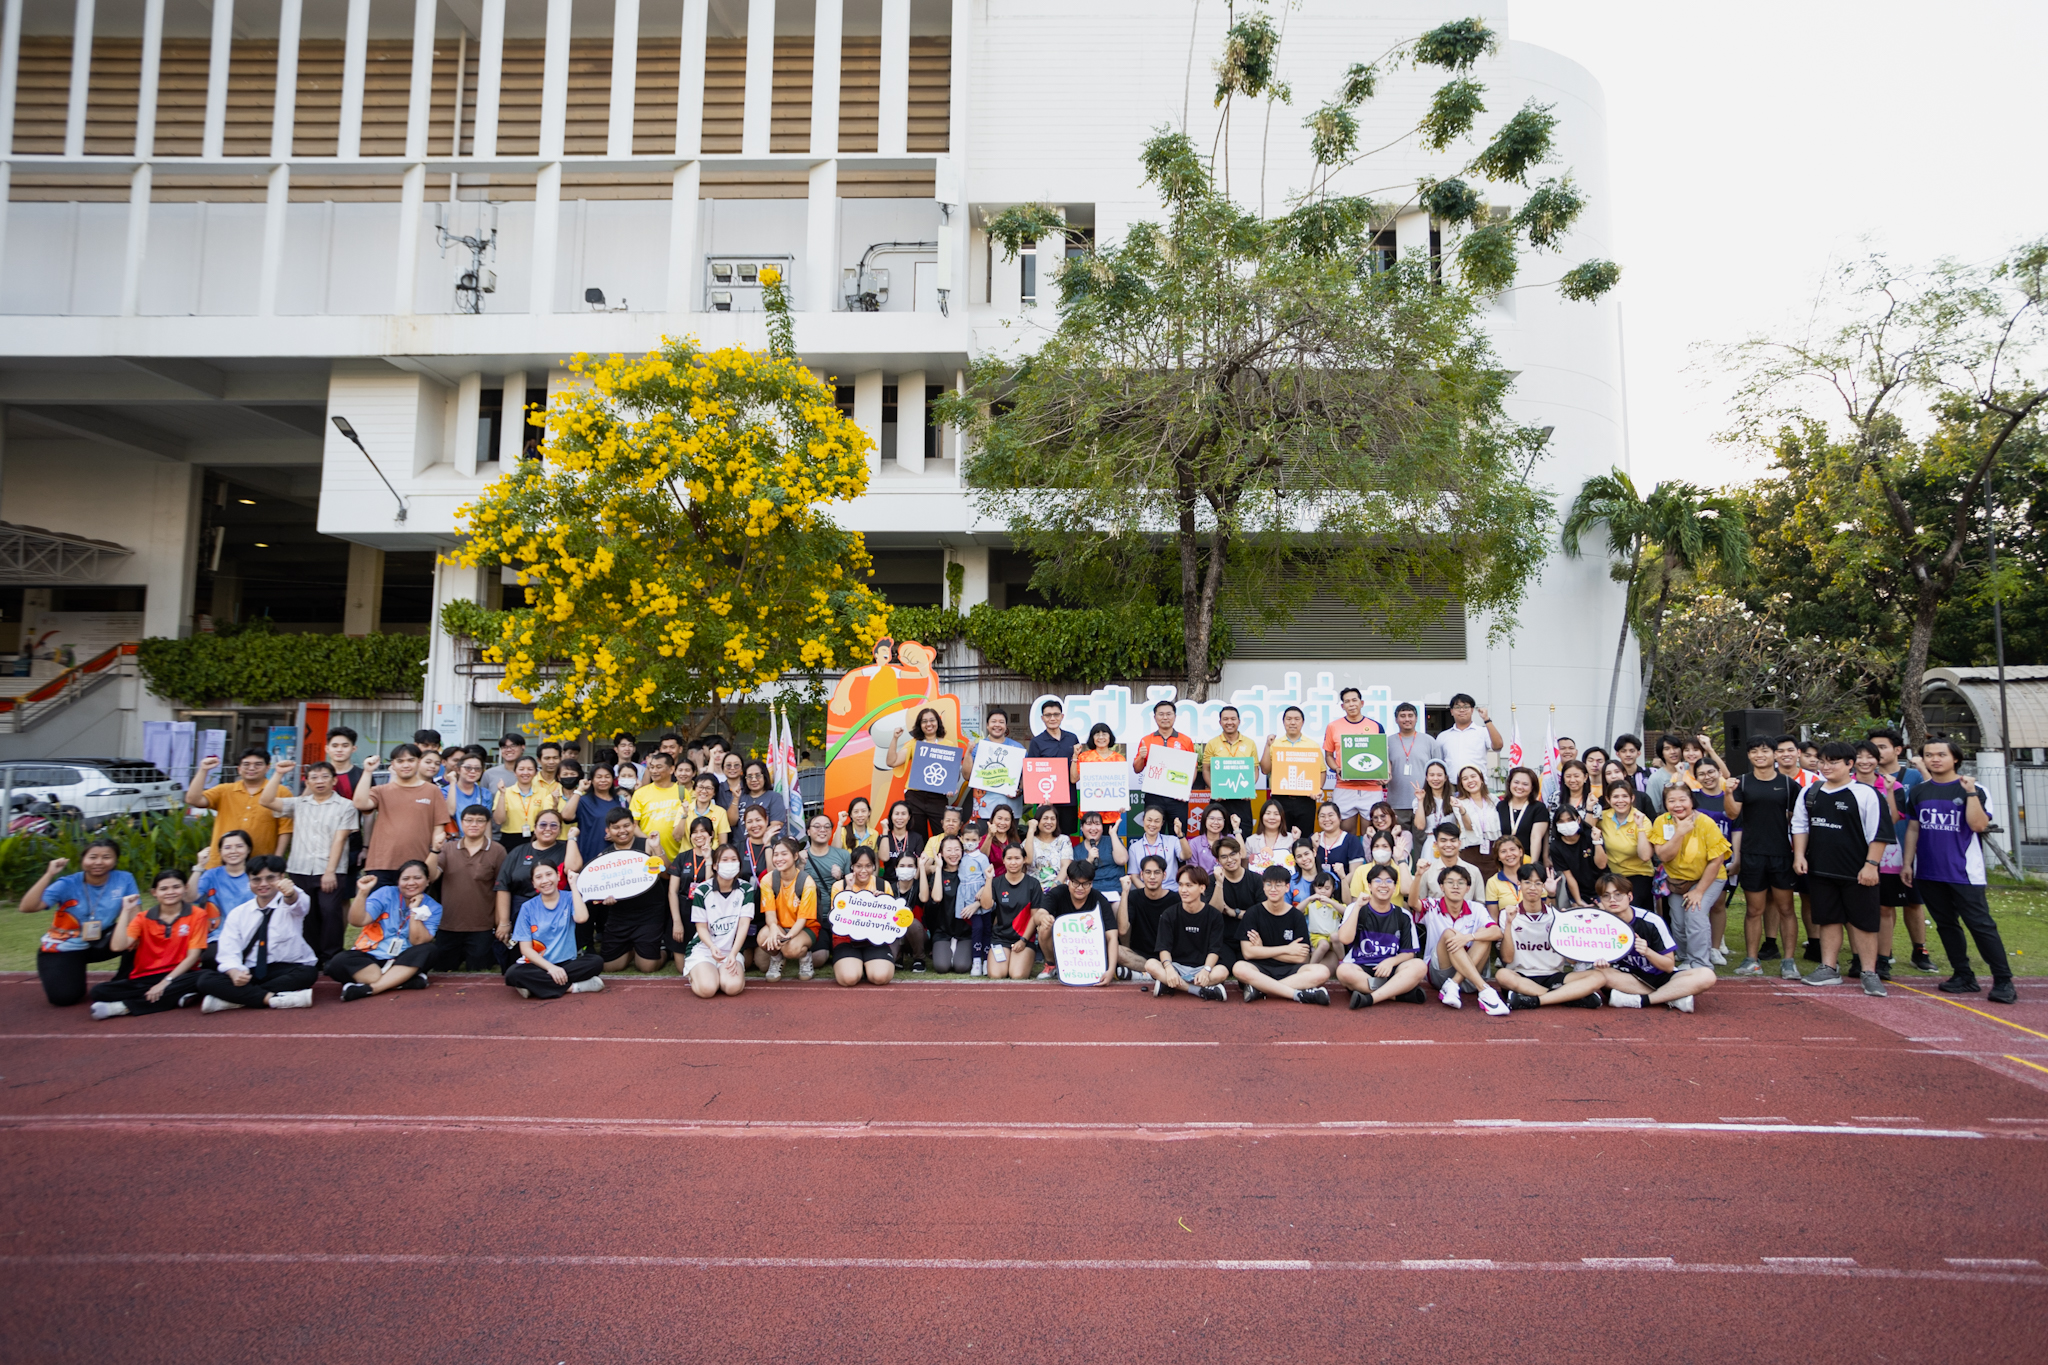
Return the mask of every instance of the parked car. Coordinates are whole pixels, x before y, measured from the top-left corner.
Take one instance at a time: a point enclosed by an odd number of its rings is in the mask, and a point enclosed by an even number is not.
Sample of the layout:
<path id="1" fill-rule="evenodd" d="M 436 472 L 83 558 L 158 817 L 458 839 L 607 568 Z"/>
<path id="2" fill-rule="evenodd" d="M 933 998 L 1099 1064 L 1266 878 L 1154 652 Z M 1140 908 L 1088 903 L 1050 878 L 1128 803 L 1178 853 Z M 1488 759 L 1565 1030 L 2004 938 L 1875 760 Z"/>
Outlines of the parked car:
<path id="1" fill-rule="evenodd" d="M 18 803 L 25 793 L 51 807 L 58 815 L 81 820 L 89 828 L 95 828 L 116 816 L 179 809 L 182 804 L 182 788 L 157 767 L 140 759 L 66 757 L 51 759 L 0 762 L 0 789 L 12 788 Z"/>

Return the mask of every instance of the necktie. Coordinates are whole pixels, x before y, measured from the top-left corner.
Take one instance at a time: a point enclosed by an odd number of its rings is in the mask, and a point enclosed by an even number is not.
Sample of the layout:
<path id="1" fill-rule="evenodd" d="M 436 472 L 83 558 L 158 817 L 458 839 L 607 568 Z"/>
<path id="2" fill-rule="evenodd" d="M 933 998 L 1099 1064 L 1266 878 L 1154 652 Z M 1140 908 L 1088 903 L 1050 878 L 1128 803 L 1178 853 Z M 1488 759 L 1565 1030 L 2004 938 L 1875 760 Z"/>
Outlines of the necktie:
<path id="1" fill-rule="evenodd" d="M 260 982 L 266 979 L 268 968 L 268 954 L 267 933 L 272 914 L 277 906 L 274 901 L 272 906 L 263 910 L 255 934 L 256 951 L 251 970 L 253 981 Z"/>

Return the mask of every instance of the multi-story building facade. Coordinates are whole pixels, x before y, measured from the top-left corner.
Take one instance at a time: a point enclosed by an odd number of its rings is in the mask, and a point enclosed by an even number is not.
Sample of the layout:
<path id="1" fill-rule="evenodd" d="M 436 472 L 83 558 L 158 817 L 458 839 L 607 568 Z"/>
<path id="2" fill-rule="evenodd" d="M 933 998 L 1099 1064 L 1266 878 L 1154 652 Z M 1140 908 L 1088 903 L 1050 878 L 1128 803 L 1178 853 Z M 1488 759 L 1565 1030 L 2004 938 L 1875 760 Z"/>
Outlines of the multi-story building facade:
<path id="1" fill-rule="evenodd" d="M 957 436 L 930 423 L 928 402 L 980 353 L 1024 347 L 1052 321 L 1051 265 L 1157 211 L 1135 157 L 1152 128 L 1185 120 L 1205 146 L 1215 129 L 1207 96 L 1226 6 L 1156 0 L 8 0 L 0 56 L 0 513 L 13 554 L 0 579 L 0 647 L 69 642 L 73 660 L 127 635 L 179 635 L 266 615 L 285 629 L 429 632 L 428 711 L 473 738 L 518 711 L 429 624 L 448 599 L 496 600 L 500 585 L 434 557 L 453 542 L 456 510 L 534 437 L 520 410 L 571 383 L 566 356 L 648 350 L 665 333 L 763 346 L 758 270 L 775 263 L 792 277 L 798 349 L 876 440 L 874 479 L 841 520 L 868 535 L 880 588 L 898 603 L 937 603 L 950 562 L 965 569 L 965 603 L 1028 601 L 1029 565 L 965 495 Z M 1240 640 L 1221 689 L 1323 672 L 1426 701 L 1469 690 L 1540 735 L 1551 705 L 1561 729 L 1590 732 L 1605 705 L 1622 605 L 1601 561 L 1552 558 L 1511 646 L 1489 646 L 1487 621 L 1457 617 L 1420 643 L 1383 640 L 1349 611 L 1320 602 L 1294 627 Z M 1588 473 L 1626 462 L 1616 305 L 1573 305 L 1538 287 L 1501 296 L 1489 321 L 1516 382 L 1515 416 L 1555 430 L 1540 478 L 1568 498 Z M 1274 208 L 1310 171 L 1300 117 L 1345 68 L 1468 9 L 1442 0 L 1310 1 L 1288 15 L 1281 64 L 1297 103 L 1237 121 L 1229 150 L 1238 199 Z M 1509 40 L 1480 69 L 1496 119 L 1532 98 L 1557 108 L 1561 154 L 1592 201 L 1563 259 L 1608 255 L 1604 113 L 1597 84 L 1568 59 Z M 0 751 L 137 751 L 141 721 L 172 714 L 130 680 L 45 731 L 0 736 Z M 1010 260 L 982 232 L 989 213 L 1027 200 L 1062 206 L 1069 230 Z M 1363 146 L 1398 139 L 1433 85 L 1397 71 L 1364 114 Z M 1448 169 L 1408 142 L 1370 162 L 1371 191 Z M 1425 214 L 1394 223 L 1401 251 L 1442 248 Z"/>

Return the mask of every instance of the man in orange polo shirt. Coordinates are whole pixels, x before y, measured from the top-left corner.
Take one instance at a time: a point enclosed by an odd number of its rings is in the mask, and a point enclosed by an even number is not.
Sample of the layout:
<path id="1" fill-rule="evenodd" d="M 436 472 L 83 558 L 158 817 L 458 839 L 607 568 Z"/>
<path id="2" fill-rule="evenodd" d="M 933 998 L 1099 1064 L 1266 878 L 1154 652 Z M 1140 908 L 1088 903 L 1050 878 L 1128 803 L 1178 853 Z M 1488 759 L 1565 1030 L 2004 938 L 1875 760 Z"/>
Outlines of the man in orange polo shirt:
<path id="1" fill-rule="evenodd" d="M 1137 743 L 1133 759 L 1134 772 L 1144 774 L 1151 750 L 1156 746 L 1180 750 L 1193 754 L 1197 750 L 1191 737 L 1175 729 L 1177 707 L 1175 701 L 1162 699 L 1152 708 L 1157 732 L 1147 734 Z M 1189 802 L 1184 800 L 1145 792 L 1144 808 L 1161 810 L 1165 818 L 1165 831 L 1177 837 L 1185 833 Z"/>
<path id="2" fill-rule="evenodd" d="M 1332 798 L 1351 832 L 1363 838 L 1367 834 L 1368 816 L 1371 806 L 1384 798 L 1384 783 L 1377 781 L 1347 779 L 1343 775 L 1341 740 L 1346 736 L 1383 734 L 1383 728 L 1377 721 L 1364 715 L 1362 691 L 1356 687 L 1346 687 L 1338 694 L 1343 714 L 1327 724 L 1323 740 L 1328 769 L 1338 776 Z"/>

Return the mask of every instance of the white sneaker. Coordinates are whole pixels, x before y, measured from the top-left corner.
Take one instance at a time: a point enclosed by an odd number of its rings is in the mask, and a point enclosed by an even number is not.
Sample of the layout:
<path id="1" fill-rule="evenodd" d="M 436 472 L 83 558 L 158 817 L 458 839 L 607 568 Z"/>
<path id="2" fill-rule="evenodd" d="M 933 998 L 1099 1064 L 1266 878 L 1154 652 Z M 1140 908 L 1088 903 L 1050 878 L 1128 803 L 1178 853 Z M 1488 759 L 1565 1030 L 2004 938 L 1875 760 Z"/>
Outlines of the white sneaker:
<path id="1" fill-rule="evenodd" d="M 807 953 L 798 963 L 798 973 L 799 979 L 807 981 L 813 979 L 815 971 L 815 966 L 812 956 Z"/>
<path id="2" fill-rule="evenodd" d="M 595 976 L 582 981 L 571 983 L 568 988 L 568 993 L 595 993 L 604 990 L 604 982 L 602 976 Z"/>
<path id="3" fill-rule="evenodd" d="M 124 1002 L 94 1002 L 90 1007 L 90 1014 L 93 1019 L 100 1020 L 127 1015 L 130 1009 Z"/>
<path id="4" fill-rule="evenodd" d="M 268 1008 L 275 1009 L 286 1009 L 309 1008 L 313 1005 L 313 993 L 310 987 L 296 991 L 271 993 Z"/>
<path id="5" fill-rule="evenodd" d="M 1670 1009 L 1689 1014 L 1694 1013 L 1694 997 L 1688 996 L 1668 1003 Z"/>
<path id="6" fill-rule="evenodd" d="M 1506 1015 L 1510 1013 L 1509 1007 L 1491 987 L 1479 992 L 1478 1000 L 1486 1014 L 1497 1017 Z"/>
<path id="7" fill-rule="evenodd" d="M 970 977 L 980 977 L 986 974 L 985 962 L 982 960 L 976 960 L 971 964 Z"/>
<path id="8" fill-rule="evenodd" d="M 778 955 L 772 958 L 764 973 L 765 979 L 769 981 L 780 981 L 783 971 L 783 959 Z"/>
<path id="9" fill-rule="evenodd" d="M 1642 1008 L 1644 996 L 1615 989 L 1609 991 L 1609 1004 L 1614 1007 L 1631 1008 Z"/>
<path id="10" fill-rule="evenodd" d="M 201 1007 L 202 1013 L 208 1014 L 230 1010 L 244 1008 L 240 1005 L 220 998 L 209 995 L 202 1000 Z"/>
<path id="11" fill-rule="evenodd" d="M 1459 980 L 1453 979 L 1445 984 L 1440 991 L 1440 1000 L 1445 1006 L 1456 1009 L 1462 1008 L 1462 998 Z"/>
<path id="12" fill-rule="evenodd" d="M 1710 951 L 1710 964 L 1716 966 L 1725 965 L 1729 959 L 1725 949 L 1717 947 Z"/>

